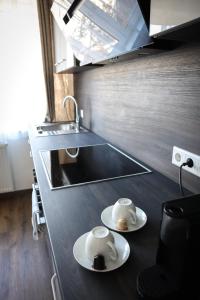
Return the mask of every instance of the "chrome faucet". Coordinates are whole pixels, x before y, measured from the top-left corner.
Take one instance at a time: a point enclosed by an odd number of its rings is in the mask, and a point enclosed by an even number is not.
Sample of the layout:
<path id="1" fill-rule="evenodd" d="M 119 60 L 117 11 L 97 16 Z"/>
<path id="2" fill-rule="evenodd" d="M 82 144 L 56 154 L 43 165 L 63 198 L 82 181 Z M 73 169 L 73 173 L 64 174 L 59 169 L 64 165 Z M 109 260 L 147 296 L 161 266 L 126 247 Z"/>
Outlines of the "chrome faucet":
<path id="1" fill-rule="evenodd" d="M 76 114 L 75 118 L 76 126 L 76 131 L 79 132 L 79 116 L 78 109 L 78 105 L 74 97 L 70 95 L 66 96 L 63 100 L 63 108 L 65 108 L 66 104 L 67 101 L 69 100 L 73 100 L 75 107 L 75 116 Z"/>

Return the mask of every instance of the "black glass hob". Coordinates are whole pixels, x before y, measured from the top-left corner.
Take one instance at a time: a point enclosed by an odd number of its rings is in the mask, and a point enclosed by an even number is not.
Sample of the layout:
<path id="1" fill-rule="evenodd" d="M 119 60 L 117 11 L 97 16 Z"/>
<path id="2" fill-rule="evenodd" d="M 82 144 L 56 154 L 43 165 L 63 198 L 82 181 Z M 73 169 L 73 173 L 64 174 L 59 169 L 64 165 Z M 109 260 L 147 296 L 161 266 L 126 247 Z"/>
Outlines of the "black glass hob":
<path id="1" fill-rule="evenodd" d="M 66 187 L 83 184 L 107 180 L 122 177 L 137 175 L 150 172 L 150 170 L 116 148 L 108 144 L 99 144 L 101 145 L 84 146 L 73 148 L 60 149 L 44 151 L 40 151 L 43 163 L 50 185 L 51 189 Z"/>

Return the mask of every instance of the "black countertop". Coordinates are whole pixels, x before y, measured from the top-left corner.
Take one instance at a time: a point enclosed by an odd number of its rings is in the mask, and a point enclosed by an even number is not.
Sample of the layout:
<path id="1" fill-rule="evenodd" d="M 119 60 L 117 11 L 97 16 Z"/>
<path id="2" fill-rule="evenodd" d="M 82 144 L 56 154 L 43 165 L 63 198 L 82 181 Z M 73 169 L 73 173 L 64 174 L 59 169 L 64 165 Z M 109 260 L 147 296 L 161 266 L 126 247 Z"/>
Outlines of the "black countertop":
<path id="1" fill-rule="evenodd" d="M 81 186 L 71 187 L 55 190 L 50 190 L 38 150 L 44 150 L 89 145 L 105 143 L 106 141 L 91 132 L 78 134 L 43 137 L 35 137 L 31 131 L 29 135 L 34 163 L 36 171 L 50 240 L 58 277 L 63 298 L 69 300 L 93 299 L 98 300 L 123 299 L 130 300 L 137 299 L 136 288 L 136 279 L 138 272 L 145 268 L 154 264 L 156 255 L 161 217 L 161 206 L 162 202 L 180 197 L 178 185 L 154 170 L 152 173 L 142 175 L 89 184 Z M 132 199 L 136 205 L 144 210 L 148 217 L 147 223 L 141 230 L 127 234 L 123 234 L 130 244 L 131 252 L 129 259 L 122 267 L 114 271 L 105 273 L 98 273 L 89 271 L 81 267 L 75 260 L 72 252 L 75 241 L 83 234 L 89 231 L 95 226 L 102 225 L 100 217 L 102 210 L 108 206 L 116 202 L 119 197 L 126 197 Z"/>

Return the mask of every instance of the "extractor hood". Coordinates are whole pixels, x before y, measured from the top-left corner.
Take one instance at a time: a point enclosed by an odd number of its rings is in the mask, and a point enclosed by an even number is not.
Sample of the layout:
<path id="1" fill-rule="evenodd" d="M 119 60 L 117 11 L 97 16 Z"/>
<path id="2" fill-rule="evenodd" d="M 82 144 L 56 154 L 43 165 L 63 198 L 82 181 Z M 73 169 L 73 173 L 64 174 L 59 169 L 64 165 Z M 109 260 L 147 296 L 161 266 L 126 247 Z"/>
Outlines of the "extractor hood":
<path id="1" fill-rule="evenodd" d="M 120 56 L 122 54 L 144 47 L 144 46 L 153 44 L 153 40 L 149 35 L 148 28 L 137 0 L 82 0 L 84 1 L 76 0 L 55 0 L 51 9 L 52 12 L 57 22 L 65 37 L 70 44 L 76 58 L 80 61 L 80 66 L 89 63 L 96 63 Z"/>

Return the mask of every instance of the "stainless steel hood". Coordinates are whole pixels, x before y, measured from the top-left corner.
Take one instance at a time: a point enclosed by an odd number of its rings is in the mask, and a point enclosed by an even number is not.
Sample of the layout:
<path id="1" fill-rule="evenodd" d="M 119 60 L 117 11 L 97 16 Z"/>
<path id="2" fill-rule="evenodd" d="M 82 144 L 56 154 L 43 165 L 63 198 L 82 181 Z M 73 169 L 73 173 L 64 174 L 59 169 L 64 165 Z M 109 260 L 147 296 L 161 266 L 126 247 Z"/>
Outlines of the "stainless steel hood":
<path id="1" fill-rule="evenodd" d="M 79 60 L 81 65 L 89 63 L 97 63 L 113 57 L 117 57 L 123 53 L 129 52 L 152 43 L 152 39 L 149 35 L 148 30 L 137 0 L 86 0 L 82 1 L 78 0 L 55 0 L 51 10 L 55 18 L 67 41 L 69 42 L 75 56 Z"/>

